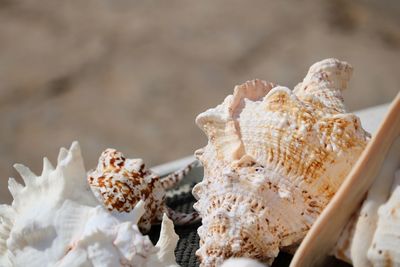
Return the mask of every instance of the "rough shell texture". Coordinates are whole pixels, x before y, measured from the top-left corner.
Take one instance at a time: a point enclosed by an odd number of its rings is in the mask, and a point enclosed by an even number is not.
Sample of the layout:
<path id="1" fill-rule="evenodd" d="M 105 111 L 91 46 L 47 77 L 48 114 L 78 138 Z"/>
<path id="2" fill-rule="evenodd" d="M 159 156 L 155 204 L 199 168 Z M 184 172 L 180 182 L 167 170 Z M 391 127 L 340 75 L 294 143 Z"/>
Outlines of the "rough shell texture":
<path id="1" fill-rule="evenodd" d="M 186 224 L 194 222 L 199 218 L 197 213 L 183 214 L 174 211 L 168 208 L 165 203 L 166 190 L 177 184 L 197 163 L 191 163 L 186 167 L 166 177 L 161 178 L 150 170 L 146 168 L 142 159 L 126 159 L 122 153 L 113 149 L 107 149 L 101 155 L 96 169 L 88 173 L 88 182 L 94 194 L 101 203 L 110 211 L 126 212 L 130 212 L 137 204 L 142 199 L 145 203 L 145 212 L 139 222 L 139 226 L 142 232 L 148 232 L 152 224 L 159 223 L 165 212 L 177 224 Z"/>
<path id="2" fill-rule="evenodd" d="M 86 174 L 78 143 L 74 142 L 69 151 L 61 148 L 56 169 L 54 169 L 45 157 L 43 171 L 39 177 L 34 174 L 26 167 L 18 164 L 14 165 L 25 181 L 25 187 L 10 177 L 9 184 L 9 189 L 14 199 L 12 205 L 0 205 L 0 266 L 128 266 L 177 266 L 175 262 L 174 249 L 178 239 L 173 229 L 173 223 L 165 216 L 158 245 L 153 246 L 148 237 L 141 234 L 136 224 L 144 212 L 144 203 L 140 202 L 134 210 L 125 214 L 112 214 L 97 201 L 86 182 Z"/>
<path id="3" fill-rule="evenodd" d="M 359 118 L 345 111 L 341 91 L 345 89 L 352 72 L 351 65 L 334 59 L 327 59 L 313 65 L 304 80 L 293 90 L 259 80 L 250 81 L 236 87 L 233 94 L 226 97 L 222 104 L 199 115 L 195 121 L 208 137 L 208 143 L 206 147 L 195 152 L 204 167 L 204 180 L 195 186 L 193 193 L 198 200 L 194 207 L 201 215 L 203 224 L 198 231 L 200 238 L 200 248 L 197 252 L 202 266 L 220 266 L 225 258 L 234 257 L 244 257 L 253 258 L 269 263 L 277 256 L 280 248 L 298 243 L 334 194 L 365 146 L 369 135 L 362 129 Z"/>

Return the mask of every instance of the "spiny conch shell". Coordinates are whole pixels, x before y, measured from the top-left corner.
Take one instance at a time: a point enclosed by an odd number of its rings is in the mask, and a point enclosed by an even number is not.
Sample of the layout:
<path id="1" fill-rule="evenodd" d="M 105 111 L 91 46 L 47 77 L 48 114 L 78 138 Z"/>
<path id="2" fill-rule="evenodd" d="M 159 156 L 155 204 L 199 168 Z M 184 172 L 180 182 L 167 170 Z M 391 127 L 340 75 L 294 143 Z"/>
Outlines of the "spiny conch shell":
<path id="1" fill-rule="evenodd" d="M 78 143 L 74 142 L 69 151 L 63 148 L 60 150 L 57 167 L 54 169 L 49 161 L 45 157 L 42 175 L 37 176 L 26 167 L 17 163 L 15 167 L 25 181 L 25 186 L 18 183 L 11 177 L 9 181 L 9 189 L 14 199 L 12 205 L 0 205 L 0 266 L 61 266 L 159 266 L 176 266 L 174 251 L 178 238 L 173 229 L 173 223 L 164 215 L 159 242 L 154 247 L 147 235 L 143 236 L 136 225 L 144 211 L 144 203 L 140 202 L 131 212 L 124 214 L 112 214 L 99 203 L 90 190 L 85 178 L 86 174 Z"/>
<path id="2" fill-rule="evenodd" d="M 200 249 L 196 252 L 203 266 L 220 266 L 224 259 L 231 257 L 247 257 L 270 263 L 278 255 L 279 249 L 299 243 L 322 210 L 333 196 L 366 145 L 370 135 L 362 129 L 359 118 L 345 110 L 341 92 L 346 86 L 353 70 L 348 63 L 333 59 L 327 59 L 313 65 L 304 80 L 293 90 L 259 80 L 250 81 L 235 87 L 233 95 L 226 97 L 222 104 L 199 115 L 195 121 L 208 137 L 208 143 L 205 148 L 198 150 L 195 154 L 204 166 L 204 180 L 193 188 L 193 194 L 199 200 L 194 206 L 199 212 L 202 218 L 202 225 L 198 231 L 200 238 Z"/>
<path id="3" fill-rule="evenodd" d="M 139 222 L 139 226 L 142 232 L 148 232 L 152 225 L 160 222 L 165 212 L 177 225 L 183 225 L 195 222 L 200 219 L 197 212 L 186 214 L 180 213 L 168 208 L 165 204 L 165 200 L 166 190 L 175 186 L 194 167 L 199 163 L 195 161 L 184 168 L 165 177 L 161 178 L 150 170 L 146 169 L 142 159 L 126 159 L 122 153 L 112 149 L 106 149 L 101 155 L 96 169 L 88 173 L 88 181 L 94 194 L 101 203 L 109 210 L 114 210 L 120 212 L 130 212 L 141 199 L 145 201 L 145 212 Z"/>

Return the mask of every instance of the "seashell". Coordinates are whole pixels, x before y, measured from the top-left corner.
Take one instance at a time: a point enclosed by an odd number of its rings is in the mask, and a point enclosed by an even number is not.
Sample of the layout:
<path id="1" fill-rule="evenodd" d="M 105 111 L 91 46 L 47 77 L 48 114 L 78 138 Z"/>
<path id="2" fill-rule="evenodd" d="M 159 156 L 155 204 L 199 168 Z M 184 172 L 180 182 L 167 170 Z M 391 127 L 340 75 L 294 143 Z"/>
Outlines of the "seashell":
<path id="1" fill-rule="evenodd" d="M 88 173 L 88 182 L 94 194 L 101 203 L 110 211 L 130 212 L 141 199 L 145 202 L 145 212 L 139 222 L 139 226 L 142 232 L 148 232 L 153 224 L 160 223 L 165 212 L 177 225 L 183 225 L 192 223 L 198 221 L 199 217 L 197 212 L 186 214 L 177 212 L 167 207 L 165 203 L 166 190 L 171 188 L 178 184 L 182 179 L 193 167 L 197 166 L 197 161 L 191 163 L 185 167 L 163 178 L 146 168 L 142 159 L 126 159 L 122 153 L 112 149 L 106 149 L 101 155 L 96 169 Z"/>
<path id="2" fill-rule="evenodd" d="M 336 257 L 349 263 L 355 266 L 388 266 L 382 263 L 377 264 L 376 260 L 388 250 L 385 260 L 381 259 L 382 262 L 391 262 L 390 266 L 394 266 L 396 262 L 400 267 L 400 242 L 396 242 L 400 233 L 400 229 L 396 229 L 396 223 L 399 223 L 396 213 L 400 211 L 400 176 L 400 172 L 397 173 L 397 178 L 394 178 L 393 170 L 399 167 L 400 160 L 397 155 L 393 160 L 388 160 L 385 167 L 376 178 L 360 208 L 352 217 L 344 229 L 333 252 Z M 396 147 L 400 152 L 400 142 Z M 393 252 L 397 257 L 393 257 Z"/>
<path id="3" fill-rule="evenodd" d="M 400 140 L 393 145 L 392 151 L 386 159 L 384 165 L 376 178 L 360 208 L 352 217 L 343 230 L 334 249 L 332 255 L 355 266 L 400 266 L 400 237 L 399 219 L 398 214 L 400 214 L 400 169 L 394 174 L 394 170 L 400 166 Z"/>
<path id="4" fill-rule="evenodd" d="M 201 266 L 219 266 L 228 257 L 244 257 L 251 258 L 270 264 L 277 255 L 280 249 L 298 244 L 335 193 L 366 145 L 370 135 L 364 131 L 357 116 L 346 112 L 343 102 L 341 91 L 345 88 L 353 70 L 348 63 L 333 59 L 327 59 L 313 65 L 304 80 L 292 90 L 259 80 L 250 81 L 235 87 L 233 95 L 226 97 L 223 103 L 202 113 L 196 118 L 196 122 L 208 137 L 207 147 L 198 150 L 195 154 L 204 166 L 204 180 L 193 188 L 193 194 L 198 201 L 194 206 L 201 216 L 203 225 L 199 228 L 200 248 L 196 253 L 201 262 Z"/>
<path id="5" fill-rule="evenodd" d="M 400 266 L 399 253 L 400 244 L 397 212 L 399 212 L 399 201 L 398 180 L 394 179 L 396 170 L 400 168 L 400 119 L 398 115 L 400 111 L 400 92 L 390 106 L 379 127 L 361 156 L 332 200 L 312 227 L 296 252 L 291 263 L 290 267 L 315 266 L 321 266 L 329 252 L 342 259 L 356 266 Z"/>
<path id="6" fill-rule="evenodd" d="M 246 258 L 231 258 L 227 260 L 220 266 L 223 267 L 266 267 L 266 265 L 262 264 L 259 262 L 255 260 Z"/>
<path id="7" fill-rule="evenodd" d="M 370 246 L 367 252 L 367 257 L 372 264 L 372 266 L 378 267 L 389 266 L 400 266 L 400 215 L 400 170 L 398 170 L 395 177 L 390 197 L 387 202 L 379 207 L 378 212 L 378 219 L 375 232 Z"/>
<path id="8" fill-rule="evenodd" d="M 26 167 L 17 163 L 15 167 L 24 180 L 25 186 L 21 185 L 11 177 L 9 181 L 9 189 L 14 199 L 12 205 L 0 205 L 0 266 L 104 266 L 176 266 L 174 251 L 178 238 L 173 229 L 173 223 L 164 214 L 160 237 L 157 245 L 153 246 L 149 238 L 141 234 L 137 226 L 138 221 L 145 211 L 143 202 L 139 202 L 129 213 L 121 214 L 115 214 L 111 213 L 101 205 L 93 195 L 85 180 L 86 174 L 78 143 L 74 142 L 69 150 L 62 148 L 59 154 L 57 167 L 53 168 L 50 162 L 45 157 L 42 175 L 36 176 Z"/>

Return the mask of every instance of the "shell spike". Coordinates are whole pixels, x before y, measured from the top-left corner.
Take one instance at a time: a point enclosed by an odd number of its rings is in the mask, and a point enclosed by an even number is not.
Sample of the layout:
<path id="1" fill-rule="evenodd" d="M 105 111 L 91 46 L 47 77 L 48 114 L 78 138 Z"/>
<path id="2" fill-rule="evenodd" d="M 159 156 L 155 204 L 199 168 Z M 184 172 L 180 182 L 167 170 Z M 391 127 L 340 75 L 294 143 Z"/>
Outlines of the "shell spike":
<path id="1" fill-rule="evenodd" d="M 55 169 L 54 168 L 53 166 L 47 157 L 44 157 L 43 160 L 43 167 L 41 176 L 45 176 L 46 175 Z"/>
<path id="2" fill-rule="evenodd" d="M 16 199 L 17 195 L 20 193 L 23 188 L 23 185 L 22 185 L 15 180 L 15 179 L 10 177 L 8 183 L 8 188 L 10 192 L 14 199 Z"/>
<path id="3" fill-rule="evenodd" d="M 175 258 L 174 249 L 176 246 L 179 238 L 177 234 L 175 233 L 174 229 L 174 225 L 172 221 L 168 217 L 164 212 L 161 228 L 160 234 L 160 238 L 155 246 L 160 249 L 157 254 L 158 258 L 162 262 L 167 266 L 177 266 L 175 263 Z"/>
<path id="4" fill-rule="evenodd" d="M 138 224 L 138 223 L 140 219 L 143 215 L 145 212 L 145 202 L 142 200 L 140 200 L 137 204 L 133 210 L 130 214 L 132 215 L 131 220 L 134 224 Z"/>
<path id="5" fill-rule="evenodd" d="M 21 164 L 14 164 L 14 167 L 20 175 L 24 181 L 25 185 L 28 185 L 32 183 L 37 177 L 29 168 Z"/>
<path id="6" fill-rule="evenodd" d="M 81 157 L 81 151 L 79 143 L 77 141 L 73 141 L 73 142 L 70 147 L 69 152 L 70 153 L 71 153 L 73 157 Z"/>
<path id="7" fill-rule="evenodd" d="M 114 216 L 118 218 L 122 221 L 128 221 L 133 223 L 134 224 L 138 224 L 138 223 L 145 212 L 145 202 L 142 200 L 140 200 L 136 205 L 134 209 L 127 213 L 126 212 L 122 212 L 114 211 L 112 212 Z"/>
<path id="8" fill-rule="evenodd" d="M 64 147 L 60 148 L 60 149 L 57 161 L 58 164 L 56 165 L 60 165 L 60 164 L 68 155 L 68 150 L 65 148 Z"/>
<path id="9" fill-rule="evenodd" d="M 81 162 L 82 160 L 82 159 L 80 147 L 78 142 L 76 141 L 74 141 L 71 145 L 68 151 L 65 147 L 62 147 L 60 150 L 58 157 L 58 165 L 62 165 L 60 163 L 65 160 L 69 159 L 70 160 L 75 160 L 79 158 Z"/>

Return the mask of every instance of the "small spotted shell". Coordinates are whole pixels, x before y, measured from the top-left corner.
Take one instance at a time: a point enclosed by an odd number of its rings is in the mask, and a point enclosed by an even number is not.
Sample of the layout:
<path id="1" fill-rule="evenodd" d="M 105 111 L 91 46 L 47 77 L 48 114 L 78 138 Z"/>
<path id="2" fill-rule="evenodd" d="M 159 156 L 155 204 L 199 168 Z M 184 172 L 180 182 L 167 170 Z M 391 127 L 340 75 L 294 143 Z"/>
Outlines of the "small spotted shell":
<path id="1" fill-rule="evenodd" d="M 148 232 L 153 224 L 160 222 L 164 213 L 167 213 L 170 218 L 177 224 L 188 224 L 199 220 L 198 213 L 184 214 L 173 211 L 165 205 L 165 200 L 166 190 L 173 187 L 183 179 L 184 175 L 188 173 L 192 167 L 197 165 L 197 162 L 193 162 L 186 167 L 166 177 L 161 178 L 150 170 L 146 168 L 142 159 L 128 159 L 120 152 L 113 149 L 106 149 L 101 155 L 96 169 L 88 173 L 88 182 L 94 194 L 97 198 L 108 210 L 112 210 L 120 212 L 130 212 L 141 199 L 145 202 L 145 212 L 139 222 L 139 226 L 143 232 Z"/>

